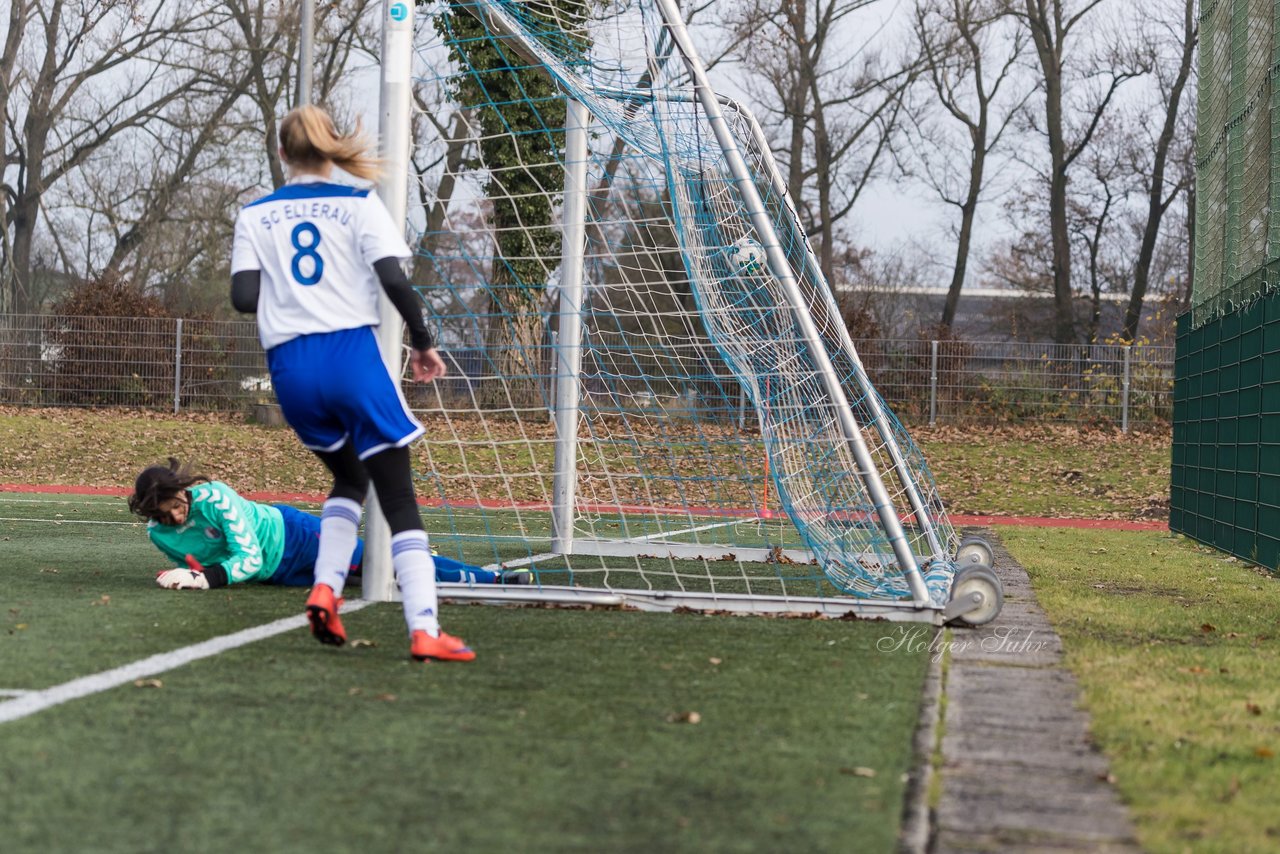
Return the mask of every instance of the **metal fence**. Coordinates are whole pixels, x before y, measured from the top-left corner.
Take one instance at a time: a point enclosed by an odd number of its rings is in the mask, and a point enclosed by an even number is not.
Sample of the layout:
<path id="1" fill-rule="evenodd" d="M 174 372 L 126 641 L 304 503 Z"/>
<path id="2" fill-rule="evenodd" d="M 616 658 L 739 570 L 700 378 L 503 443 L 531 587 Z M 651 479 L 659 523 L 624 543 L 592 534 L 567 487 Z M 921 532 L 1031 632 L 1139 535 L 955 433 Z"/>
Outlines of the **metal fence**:
<path id="1" fill-rule="evenodd" d="M 1007 422 L 1053 422 L 1103 424 L 1126 428 L 1168 425 L 1172 406 L 1173 347 L 910 340 L 868 340 L 857 342 L 860 356 L 880 393 L 903 421 L 913 424 L 961 424 Z M 64 317 L 47 315 L 0 315 L 0 404 L 42 406 L 112 406 L 180 411 L 241 411 L 273 400 L 254 322 L 153 318 Z M 669 346 L 659 354 L 630 353 L 640 371 L 587 370 L 584 391 L 588 400 L 625 399 L 639 409 L 662 405 L 666 396 L 696 408 L 698 400 L 722 399 L 737 385 L 724 369 L 708 363 L 704 349 L 690 346 L 690 354 L 674 354 Z M 428 394 L 412 395 L 413 404 L 424 408 L 481 406 L 487 397 L 476 390 L 504 381 L 492 374 L 493 361 L 482 347 L 449 349 L 451 375 Z M 687 371 L 679 383 L 661 375 L 665 365 L 702 362 L 702 371 Z M 745 399 L 719 406 L 717 417 L 736 420 L 745 417 Z M 536 396 L 550 401 L 550 379 L 539 365 L 527 379 L 542 386 Z"/>
<path id="2" fill-rule="evenodd" d="M 1123 428 L 1168 425 L 1172 414 L 1174 347 L 1170 346 L 1102 344 L 1066 345 L 1050 343 L 955 341 L 872 341 L 858 342 L 859 353 L 876 387 L 903 420 L 913 423 L 1055 422 L 1115 425 Z"/>
<path id="3" fill-rule="evenodd" d="M 219 321 L 161 318 L 73 317 L 46 315 L 0 315 L 0 403 L 49 406 L 115 406 L 154 409 L 219 411 L 241 409 L 253 402 L 272 399 L 269 387 L 261 384 L 266 375 L 265 359 L 253 321 Z"/>

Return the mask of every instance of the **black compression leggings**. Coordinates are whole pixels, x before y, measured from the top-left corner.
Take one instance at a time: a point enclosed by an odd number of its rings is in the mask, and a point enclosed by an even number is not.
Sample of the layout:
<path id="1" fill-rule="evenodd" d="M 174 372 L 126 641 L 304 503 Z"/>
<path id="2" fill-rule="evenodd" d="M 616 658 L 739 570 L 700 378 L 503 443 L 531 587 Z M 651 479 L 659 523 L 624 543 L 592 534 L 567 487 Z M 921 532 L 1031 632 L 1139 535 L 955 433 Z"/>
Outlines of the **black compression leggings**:
<path id="1" fill-rule="evenodd" d="M 403 531 L 424 528 L 418 509 L 413 485 L 409 452 L 407 448 L 388 448 L 361 461 L 349 442 L 333 452 L 315 452 L 334 476 L 334 485 L 329 496 L 344 498 L 363 504 L 371 481 L 375 489 L 381 509 L 393 535 Z"/>

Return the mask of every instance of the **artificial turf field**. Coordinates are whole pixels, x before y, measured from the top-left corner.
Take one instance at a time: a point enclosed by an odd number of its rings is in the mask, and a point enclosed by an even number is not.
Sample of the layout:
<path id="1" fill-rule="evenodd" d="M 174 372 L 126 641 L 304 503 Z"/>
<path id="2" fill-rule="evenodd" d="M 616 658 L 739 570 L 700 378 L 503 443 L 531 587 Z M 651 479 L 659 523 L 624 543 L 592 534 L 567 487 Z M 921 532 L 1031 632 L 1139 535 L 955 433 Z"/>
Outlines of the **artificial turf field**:
<path id="1" fill-rule="evenodd" d="M 96 851 L 889 851 L 895 849 L 927 652 L 876 652 L 886 623 L 446 605 L 443 623 L 478 649 L 476 663 L 420 665 L 410 660 L 399 605 L 376 604 L 347 616 L 348 647 L 322 647 L 301 628 L 0 724 L 0 851 Z M 159 590 L 150 579 L 165 563 L 117 498 L 0 494 L 0 712 L 8 699 L 301 613 L 306 590 L 248 586 L 205 592 Z"/>

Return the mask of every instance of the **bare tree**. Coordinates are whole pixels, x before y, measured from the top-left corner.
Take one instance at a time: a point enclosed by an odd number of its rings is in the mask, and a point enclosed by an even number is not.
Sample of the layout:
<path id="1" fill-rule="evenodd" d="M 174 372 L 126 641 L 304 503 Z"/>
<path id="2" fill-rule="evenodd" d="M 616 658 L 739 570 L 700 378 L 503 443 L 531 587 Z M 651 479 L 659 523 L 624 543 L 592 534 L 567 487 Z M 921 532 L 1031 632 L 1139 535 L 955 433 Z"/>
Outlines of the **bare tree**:
<path id="1" fill-rule="evenodd" d="M 418 286 L 438 285 L 439 275 L 434 265 L 434 256 L 438 252 L 457 182 L 464 169 L 467 150 L 473 146 L 472 122 L 465 110 L 455 109 L 450 116 L 438 116 L 432 108 L 433 100 L 423 91 L 421 83 L 412 94 L 417 108 L 414 116 L 413 137 L 415 141 L 409 156 L 418 192 L 418 202 L 425 212 L 425 224 L 416 245 L 411 274 Z M 430 144 L 427 140 L 433 137 L 439 141 L 437 145 Z"/>
<path id="2" fill-rule="evenodd" d="M 1132 341 L 1137 337 L 1144 302 L 1150 283 L 1153 261 L 1164 215 L 1179 194 L 1190 189 L 1193 175 L 1186 171 L 1167 187 L 1171 156 L 1176 157 L 1179 145 L 1189 153 L 1193 136 L 1179 133 L 1186 130 L 1186 116 L 1194 109 L 1191 100 L 1183 97 L 1193 75 L 1198 32 L 1195 0 L 1165 0 L 1143 6 L 1139 27 L 1144 49 L 1150 53 L 1158 99 L 1151 111 L 1159 110 L 1164 119 L 1153 138 L 1145 122 L 1138 123 L 1146 137 L 1145 144 L 1137 148 L 1132 174 L 1146 178 L 1146 208 L 1130 296 L 1122 333 L 1125 340 Z"/>
<path id="3" fill-rule="evenodd" d="M 1073 173 L 1072 190 L 1067 203 L 1067 225 L 1073 266 L 1081 295 L 1073 294 L 1073 310 L 1087 307 L 1087 316 L 1079 318 L 1080 340 L 1093 341 L 1117 331 L 1116 317 L 1104 314 L 1104 302 L 1109 295 L 1126 292 L 1132 265 L 1135 229 L 1129 199 L 1138 190 L 1138 182 L 1129 170 L 1131 134 L 1118 120 L 1106 120 L 1100 128 L 1093 144 Z M 1018 230 L 996 244 L 985 269 L 992 280 L 1026 295 L 1025 300 L 1009 303 L 1017 308 L 1018 332 L 1035 337 L 1053 336 L 1057 316 L 1045 310 L 1046 297 L 1053 296 L 1053 247 L 1048 215 L 1040 183 L 1030 183 L 1009 194 L 1004 203 L 1008 221 L 1018 224 Z"/>
<path id="4" fill-rule="evenodd" d="M 1092 149 L 1081 172 L 1088 177 L 1088 189 L 1073 194 L 1069 206 L 1071 233 L 1078 243 L 1087 278 L 1090 312 L 1084 336 L 1086 341 L 1094 342 L 1103 334 L 1103 294 L 1118 290 L 1122 292 L 1128 268 L 1128 246 L 1124 244 L 1122 216 L 1127 198 L 1136 184 L 1134 177 L 1126 168 L 1127 147 L 1121 131 L 1115 129 L 1114 134 L 1121 137 L 1109 145 L 1099 144 Z M 1100 141 L 1107 140 L 1109 127 L 1105 121 L 1097 136 Z"/>
<path id="5" fill-rule="evenodd" d="M 247 96 L 254 109 L 254 118 L 259 121 L 273 187 L 280 187 L 286 178 L 278 159 L 278 124 L 297 87 L 299 23 L 299 10 L 295 4 L 267 2 L 263 0 L 221 0 L 220 4 L 239 32 L 235 50 L 248 72 Z M 353 2 L 317 4 L 315 27 L 316 64 L 313 83 L 314 100 L 336 113 L 344 113 L 343 106 L 332 100 L 349 68 L 352 55 L 358 51 L 375 57 L 376 25 L 369 13 L 376 0 L 353 0 Z"/>
<path id="6" fill-rule="evenodd" d="M 904 105 L 904 93 L 919 71 L 915 57 L 888 56 L 872 46 L 880 33 L 857 39 L 852 16 L 877 0 L 747 0 L 729 20 L 734 53 L 746 74 L 746 86 L 761 109 L 761 121 L 783 163 L 788 186 L 829 281 L 835 274 L 837 228 L 854 207 L 864 190 L 890 158 Z"/>
<path id="7" fill-rule="evenodd" d="M 38 200 L 45 227 L 54 237 L 65 271 L 86 278 L 124 279 L 136 287 L 157 289 L 175 311 L 225 304 L 226 259 L 235 212 L 246 195 L 265 184 L 277 185 L 285 179 L 276 154 L 275 123 L 288 107 L 296 72 L 297 11 L 289 4 L 242 0 L 205 0 L 199 9 L 199 22 L 156 18 L 152 54 L 123 57 L 115 73 L 85 88 L 95 94 L 116 75 L 135 75 L 156 66 L 150 85 L 159 94 L 176 88 L 181 96 L 156 105 L 139 123 L 114 129 L 55 184 L 44 186 Z M 366 11 L 372 0 L 343 5 L 324 4 L 317 17 L 315 92 L 341 109 L 338 91 L 355 50 L 369 39 L 374 25 Z M 34 307 L 37 294 L 28 286 L 28 303 Z"/>
<path id="8" fill-rule="evenodd" d="M 46 0 L 31 4 L 13 3 L 6 49 L 11 46 L 16 63 L 6 95 L 4 122 L 11 137 L 6 148 L 3 179 L 5 244 L 4 276 L 0 291 L 0 309 L 26 311 L 34 308 L 30 288 L 33 246 L 45 195 L 121 134 L 149 124 L 190 91 L 195 76 L 172 70 L 167 62 L 166 47 L 174 31 L 195 35 L 210 28 L 199 4 L 144 3 L 121 0 Z M 20 29 L 12 26 L 14 21 L 26 22 Z"/>
<path id="9" fill-rule="evenodd" d="M 34 17 L 37 3 L 33 0 L 11 0 L 8 12 L 8 28 L 0 61 L 0 131 L 0 183 L 0 223 L 8 224 L 10 212 L 12 193 L 7 184 L 10 162 L 16 159 L 10 149 L 11 129 L 17 124 L 11 120 L 11 103 L 19 83 L 20 70 L 19 61 L 20 52 L 27 29 Z M 0 313 L 13 311 L 15 287 L 9 283 L 17 281 L 13 266 L 14 260 L 11 230 L 6 226 L 0 232 L 0 260 L 4 261 L 0 273 Z M 20 74 L 25 77 L 25 69 Z"/>
<path id="10" fill-rule="evenodd" d="M 174 35 L 174 50 L 182 50 L 199 82 L 188 99 L 148 128 L 158 150 L 169 152 L 161 169 L 138 189 L 141 200 L 127 229 L 120 235 L 104 271 L 118 271 L 146 240 L 167 230 L 175 242 L 163 241 L 170 254 L 159 259 L 159 286 L 168 285 L 200 256 L 196 247 L 206 246 L 216 252 L 219 262 L 211 272 L 223 289 L 226 277 L 222 268 L 236 208 L 246 192 L 260 186 L 264 166 L 273 188 L 285 181 L 278 155 L 277 121 L 292 104 L 298 73 L 298 11 L 294 5 L 244 0 L 219 0 L 208 13 L 216 25 L 216 42 L 206 33 L 202 42 L 190 43 L 183 32 Z M 319 101 L 338 114 L 345 108 L 337 94 L 355 53 L 371 42 L 375 24 L 368 12 L 373 0 L 358 0 L 344 4 L 321 4 L 316 13 L 314 93 Z M 155 281 L 142 259 L 134 258 L 135 278 L 142 283 Z"/>
<path id="11" fill-rule="evenodd" d="M 1049 163 L 1035 166 L 1048 192 L 1048 221 L 1051 247 L 1054 306 L 1054 340 L 1068 344 L 1076 339 L 1072 284 L 1072 258 L 1068 185 L 1073 166 L 1087 149 L 1123 83 L 1148 71 L 1147 56 L 1130 50 L 1112 33 L 1102 32 L 1105 23 L 1097 12 L 1108 0 L 1007 0 L 1009 9 L 1027 29 L 1035 49 L 1037 81 L 1043 97 L 1043 114 L 1038 118 L 1029 115 L 1029 128 L 1044 138 Z"/>
<path id="12" fill-rule="evenodd" d="M 838 258 L 842 286 L 837 292 L 837 299 L 846 328 L 855 339 L 886 338 L 912 339 L 922 335 L 931 324 L 928 294 L 924 292 L 927 275 L 927 251 L 916 241 L 908 241 L 889 250 L 878 252 L 867 250 L 846 249 Z"/>
<path id="13" fill-rule="evenodd" d="M 946 140 L 917 123 L 915 137 L 918 160 L 927 182 L 947 205 L 957 208 L 960 218 L 955 230 L 957 240 L 952 275 L 940 322 L 944 334 L 954 323 L 960 296 L 967 275 L 977 209 L 986 187 L 987 161 L 1031 93 L 1025 88 L 1002 99 L 1000 90 L 1015 86 L 1014 71 L 1026 45 L 1027 34 L 1022 28 L 1006 33 L 1002 25 L 1011 22 L 1000 0 L 918 0 L 913 24 L 933 102 L 961 129 L 968 144 L 967 169 L 961 170 L 958 165 L 962 155 Z"/>

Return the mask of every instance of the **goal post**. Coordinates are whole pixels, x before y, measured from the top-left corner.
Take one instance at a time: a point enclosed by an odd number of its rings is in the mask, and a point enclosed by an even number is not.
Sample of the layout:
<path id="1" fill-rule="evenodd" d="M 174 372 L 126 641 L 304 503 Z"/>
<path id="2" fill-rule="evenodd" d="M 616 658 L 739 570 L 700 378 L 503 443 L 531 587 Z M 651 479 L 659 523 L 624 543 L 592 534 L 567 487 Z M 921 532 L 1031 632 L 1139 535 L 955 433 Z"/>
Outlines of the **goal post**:
<path id="1" fill-rule="evenodd" d="M 379 121 L 379 155 L 383 167 L 376 189 L 395 223 L 407 219 L 408 168 L 411 130 L 412 65 L 415 3 L 404 0 L 384 0 L 380 72 Z M 362 597 L 375 601 L 391 601 L 396 592 L 391 553 L 391 532 L 374 490 L 370 485 L 367 500 L 363 568 Z M 380 352 L 393 377 L 400 377 L 403 367 L 403 321 L 385 295 L 380 295 L 378 341 Z"/>
<path id="2" fill-rule="evenodd" d="M 553 350 L 556 367 L 554 378 L 554 414 L 556 429 L 552 521 L 552 552 L 571 555 L 573 548 L 573 520 L 576 492 L 580 389 L 585 247 L 585 225 L 587 198 L 589 113 L 581 102 L 569 98 L 566 107 L 565 158 L 565 183 L 562 222 L 562 279 L 560 288 L 557 336 Z"/>
<path id="3" fill-rule="evenodd" d="M 432 309 L 451 375 L 427 388 L 405 390 L 429 431 L 415 448 L 415 470 L 433 545 L 470 563 L 532 569 L 536 583 L 524 589 L 444 589 L 455 597 L 627 602 L 643 608 L 855 613 L 937 621 L 965 610 L 951 599 L 964 548 L 947 518 L 925 459 L 867 376 L 758 124 L 745 108 L 713 90 L 673 0 L 597 4 L 571 0 L 451 0 L 419 11 L 431 21 L 417 28 L 413 102 L 420 134 L 408 156 L 406 221 L 417 253 L 414 278 Z M 401 347 L 399 322 L 384 326 L 387 347 Z M 401 97 L 383 69 L 383 98 Z M 384 62 L 397 58 L 386 35 Z"/>

